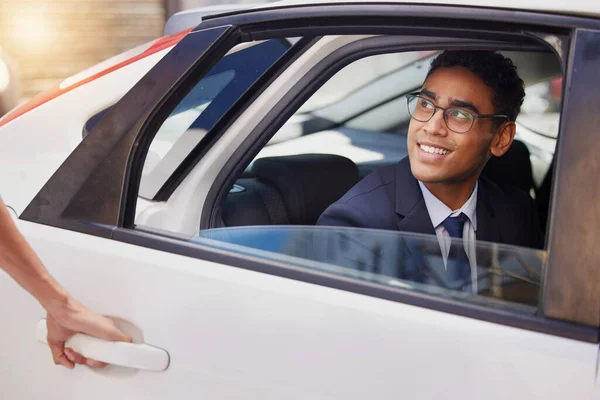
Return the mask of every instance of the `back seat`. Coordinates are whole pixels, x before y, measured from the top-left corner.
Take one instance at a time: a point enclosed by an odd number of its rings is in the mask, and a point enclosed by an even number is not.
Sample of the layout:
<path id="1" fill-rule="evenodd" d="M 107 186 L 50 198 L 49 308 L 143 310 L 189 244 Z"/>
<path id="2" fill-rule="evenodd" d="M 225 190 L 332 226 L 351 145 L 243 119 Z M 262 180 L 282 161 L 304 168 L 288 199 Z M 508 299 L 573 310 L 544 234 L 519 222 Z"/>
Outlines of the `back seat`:
<path id="1" fill-rule="evenodd" d="M 304 154 L 300 155 L 261 158 L 255 161 L 250 172 L 251 178 L 239 179 L 226 198 L 223 208 L 222 220 L 226 226 L 262 225 L 314 225 L 321 214 L 329 205 L 336 201 L 360 180 L 357 165 L 347 158 L 338 155 L 322 154 Z"/>

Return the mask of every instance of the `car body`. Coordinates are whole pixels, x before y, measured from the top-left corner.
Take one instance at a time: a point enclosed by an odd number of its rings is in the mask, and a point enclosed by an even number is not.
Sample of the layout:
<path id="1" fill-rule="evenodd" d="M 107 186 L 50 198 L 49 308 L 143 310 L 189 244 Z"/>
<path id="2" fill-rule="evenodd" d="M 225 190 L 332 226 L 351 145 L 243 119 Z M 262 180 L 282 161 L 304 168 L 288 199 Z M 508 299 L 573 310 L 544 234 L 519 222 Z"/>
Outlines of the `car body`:
<path id="1" fill-rule="evenodd" d="M 73 345 L 85 355 L 116 364 L 103 369 L 80 367 L 71 372 L 54 366 L 43 340 L 43 309 L 3 273 L 0 277 L 0 294 L 6 303 L 19 305 L 2 309 L 0 389 L 1 398 L 165 398 L 193 396 L 212 398 L 441 398 L 599 398 L 598 372 L 600 312 L 600 254 L 595 243 L 600 145 L 591 134 L 600 124 L 593 106 L 600 100 L 600 91 L 589 89 L 599 81 L 600 9 L 587 3 L 491 2 L 485 6 L 439 0 L 419 2 L 283 2 L 206 17 L 196 26 L 147 44 L 82 73 L 0 119 L 0 189 L 19 228 L 51 272 L 82 303 L 113 318 L 134 340 L 134 344 L 96 343 L 83 336 Z M 449 48 L 492 49 L 513 55 L 529 92 L 517 127 L 522 155 L 491 161 L 490 178 L 522 182 L 548 217 L 544 250 L 523 248 L 497 243 L 477 243 L 478 265 L 473 270 L 473 293 L 455 290 L 442 281 L 417 281 L 397 274 L 409 254 L 434 278 L 439 265 L 436 236 L 388 231 L 313 226 L 319 211 L 343 194 L 341 155 L 363 176 L 379 166 L 396 163 L 402 155 L 407 119 L 405 95 L 420 86 L 433 52 Z"/>

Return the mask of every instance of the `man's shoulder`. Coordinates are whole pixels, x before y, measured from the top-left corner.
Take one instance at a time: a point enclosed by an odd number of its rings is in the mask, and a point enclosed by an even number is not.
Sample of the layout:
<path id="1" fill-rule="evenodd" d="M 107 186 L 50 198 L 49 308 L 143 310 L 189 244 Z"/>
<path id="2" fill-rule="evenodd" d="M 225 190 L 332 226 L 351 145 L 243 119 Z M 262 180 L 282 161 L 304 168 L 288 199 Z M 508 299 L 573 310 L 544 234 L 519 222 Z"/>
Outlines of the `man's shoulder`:
<path id="1" fill-rule="evenodd" d="M 375 196 L 379 195 L 379 191 L 388 191 L 395 187 L 396 175 L 397 168 L 402 168 L 402 162 L 379 168 L 368 175 L 360 181 L 337 202 L 347 204 L 362 200 L 366 197 Z"/>
<path id="2" fill-rule="evenodd" d="M 336 202 L 328 207 L 318 220 L 317 225 L 346 226 L 377 229 L 397 230 L 397 223 L 395 215 L 395 204 L 396 182 L 398 174 L 404 168 L 402 161 L 400 163 L 379 168 L 365 177 Z"/>
<path id="3" fill-rule="evenodd" d="M 529 194 L 514 186 L 510 185 L 500 185 L 488 178 L 484 177 L 480 177 L 479 184 L 481 188 L 485 193 L 490 202 L 496 204 L 500 203 L 504 205 L 517 205 L 530 204 L 532 200 Z"/>
<path id="4" fill-rule="evenodd" d="M 514 245 L 537 248 L 543 248 L 543 235 L 540 230 L 537 212 L 534 201 L 530 195 L 519 188 L 509 185 L 500 185 L 488 179 L 480 178 L 480 188 L 485 192 L 486 204 L 499 231 L 502 238 L 501 242 Z"/>

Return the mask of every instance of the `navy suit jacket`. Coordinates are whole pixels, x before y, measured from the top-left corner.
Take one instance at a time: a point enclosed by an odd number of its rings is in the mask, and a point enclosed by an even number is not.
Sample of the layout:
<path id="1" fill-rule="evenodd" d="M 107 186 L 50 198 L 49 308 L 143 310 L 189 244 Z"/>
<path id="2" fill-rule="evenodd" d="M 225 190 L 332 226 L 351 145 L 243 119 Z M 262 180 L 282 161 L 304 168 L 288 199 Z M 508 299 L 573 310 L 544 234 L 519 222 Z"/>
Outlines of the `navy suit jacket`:
<path id="1" fill-rule="evenodd" d="M 417 181 L 412 174 L 407 156 L 397 164 L 381 168 L 367 176 L 347 192 L 340 200 L 328 207 L 318 220 L 317 225 L 358 227 L 402 231 L 435 235 L 435 231 L 430 219 L 422 193 Z M 477 223 L 476 239 L 486 241 L 535 248 L 543 248 L 543 241 L 533 201 L 529 195 L 518 189 L 510 186 L 501 187 L 485 177 L 480 177 L 477 196 L 477 205 L 476 209 Z"/>

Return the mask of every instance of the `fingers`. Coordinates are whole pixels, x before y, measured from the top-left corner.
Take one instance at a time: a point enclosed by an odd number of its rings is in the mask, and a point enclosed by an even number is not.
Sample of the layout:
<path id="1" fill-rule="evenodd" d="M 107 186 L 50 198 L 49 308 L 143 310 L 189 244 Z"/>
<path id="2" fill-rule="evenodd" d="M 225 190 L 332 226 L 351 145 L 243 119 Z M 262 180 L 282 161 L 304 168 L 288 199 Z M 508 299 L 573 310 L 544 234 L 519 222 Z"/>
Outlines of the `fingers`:
<path id="1" fill-rule="evenodd" d="M 98 361 L 91 359 L 87 359 L 86 364 L 86 365 L 97 368 L 103 368 L 107 366 L 108 364 Z"/>
<path id="2" fill-rule="evenodd" d="M 64 348 L 64 352 L 69 361 L 75 364 L 86 365 L 99 368 L 104 368 L 107 364 L 102 362 L 87 358 L 70 348 Z"/>
<path id="3" fill-rule="evenodd" d="M 52 355 L 55 365 L 62 365 L 70 369 L 74 369 L 74 363 L 68 359 L 67 355 L 63 352 L 64 346 L 64 342 L 60 343 L 61 342 L 52 342 L 49 340 L 48 342 Z"/>
<path id="4" fill-rule="evenodd" d="M 85 357 L 71 349 L 72 348 L 65 348 L 64 351 L 65 354 L 70 361 L 76 364 L 87 364 L 87 360 L 86 357 Z"/>

